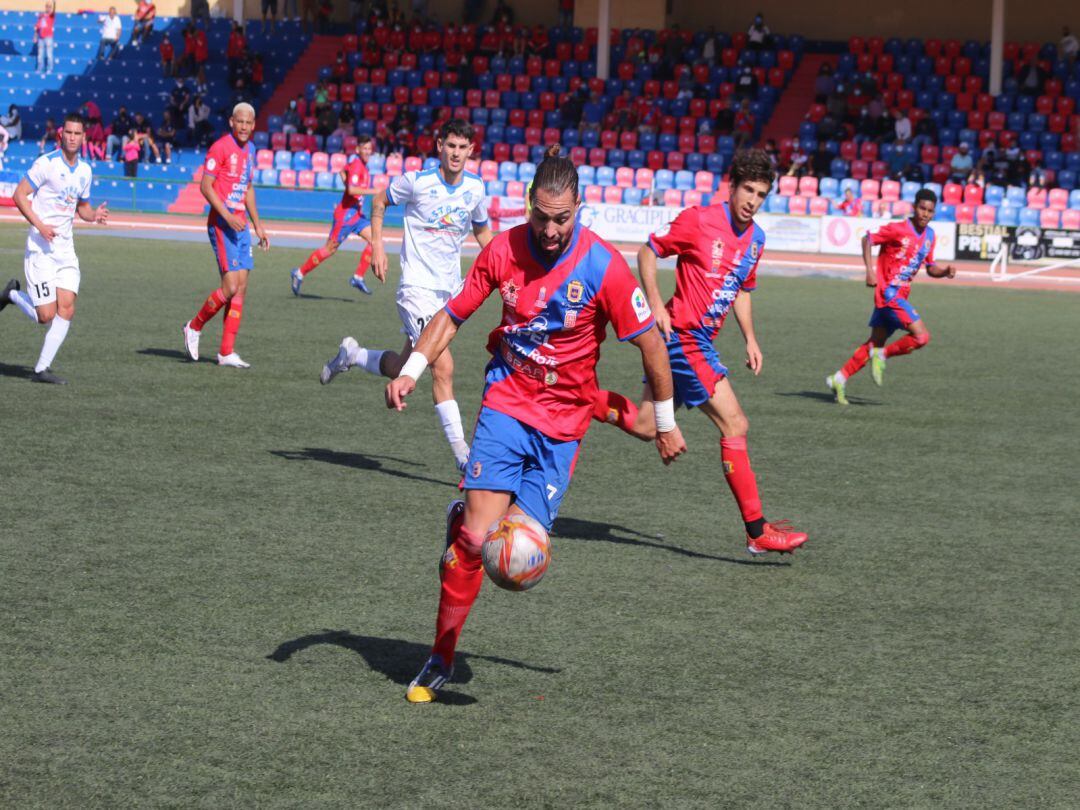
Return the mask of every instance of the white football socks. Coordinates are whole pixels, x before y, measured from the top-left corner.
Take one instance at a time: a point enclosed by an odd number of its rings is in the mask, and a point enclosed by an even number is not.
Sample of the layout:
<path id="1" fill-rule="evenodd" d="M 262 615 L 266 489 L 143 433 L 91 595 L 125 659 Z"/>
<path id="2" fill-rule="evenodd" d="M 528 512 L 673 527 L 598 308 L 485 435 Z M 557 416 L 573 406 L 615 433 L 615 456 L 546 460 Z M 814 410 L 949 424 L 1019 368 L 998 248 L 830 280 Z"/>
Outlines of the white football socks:
<path id="1" fill-rule="evenodd" d="M 24 291 L 20 291 L 12 290 L 9 295 L 9 300 L 14 304 L 29 318 L 36 323 L 39 319 L 35 308 L 28 294 Z"/>
<path id="2" fill-rule="evenodd" d="M 359 366 L 369 373 L 376 376 L 381 376 L 380 364 L 384 351 L 367 349 L 361 346 L 357 346 L 356 348 L 350 351 L 348 359 L 350 366 Z"/>
<path id="3" fill-rule="evenodd" d="M 71 322 L 57 315 L 53 319 L 49 329 L 46 334 L 40 355 L 34 370 L 36 374 L 50 367 L 59 349 L 66 338 Z"/>
<path id="4" fill-rule="evenodd" d="M 468 458 L 469 448 L 466 442 L 458 404 L 453 400 L 446 400 L 435 405 L 435 409 L 443 428 L 445 436 L 453 451 L 459 467 L 463 467 Z"/>

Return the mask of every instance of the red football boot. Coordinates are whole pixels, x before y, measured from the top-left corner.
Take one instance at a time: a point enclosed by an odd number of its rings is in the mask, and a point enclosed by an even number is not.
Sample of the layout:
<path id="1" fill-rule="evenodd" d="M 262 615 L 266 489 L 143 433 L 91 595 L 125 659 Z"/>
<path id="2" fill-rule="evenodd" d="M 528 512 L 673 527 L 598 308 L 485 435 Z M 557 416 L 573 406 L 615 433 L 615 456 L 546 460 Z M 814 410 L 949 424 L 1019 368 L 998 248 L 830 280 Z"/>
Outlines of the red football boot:
<path id="1" fill-rule="evenodd" d="M 788 521 L 779 521 L 774 523 L 765 523 L 763 534 L 756 538 L 747 537 L 747 549 L 751 554 L 758 555 L 770 552 L 790 553 L 804 544 L 808 538 L 807 533 L 796 531 Z"/>

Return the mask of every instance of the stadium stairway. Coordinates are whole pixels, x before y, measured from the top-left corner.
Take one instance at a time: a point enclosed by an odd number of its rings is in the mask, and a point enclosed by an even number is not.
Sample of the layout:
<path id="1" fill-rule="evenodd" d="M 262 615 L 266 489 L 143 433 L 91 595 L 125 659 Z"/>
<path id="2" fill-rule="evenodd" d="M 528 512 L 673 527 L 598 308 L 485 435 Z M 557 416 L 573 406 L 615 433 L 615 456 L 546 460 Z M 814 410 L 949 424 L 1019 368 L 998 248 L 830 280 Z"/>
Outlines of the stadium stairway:
<path id="1" fill-rule="evenodd" d="M 167 207 L 168 213 L 197 214 L 202 214 L 205 209 L 206 202 L 200 191 L 200 183 L 196 181 L 184 185 L 174 200 Z"/>
<path id="2" fill-rule="evenodd" d="M 266 131 L 268 127 L 268 119 L 271 114 L 281 115 L 290 100 L 304 93 L 307 85 L 318 73 L 319 69 L 334 62 L 338 53 L 342 48 L 343 38 L 338 36 L 315 35 L 301 57 L 295 62 L 271 96 L 258 112 L 256 131 Z"/>
<path id="3" fill-rule="evenodd" d="M 778 142 L 798 131 L 800 125 L 814 99 L 814 90 L 816 79 L 822 64 L 831 63 L 835 69 L 837 59 L 836 55 L 805 53 L 786 88 L 779 99 L 772 115 L 761 135 L 762 142 L 772 139 Z"/>

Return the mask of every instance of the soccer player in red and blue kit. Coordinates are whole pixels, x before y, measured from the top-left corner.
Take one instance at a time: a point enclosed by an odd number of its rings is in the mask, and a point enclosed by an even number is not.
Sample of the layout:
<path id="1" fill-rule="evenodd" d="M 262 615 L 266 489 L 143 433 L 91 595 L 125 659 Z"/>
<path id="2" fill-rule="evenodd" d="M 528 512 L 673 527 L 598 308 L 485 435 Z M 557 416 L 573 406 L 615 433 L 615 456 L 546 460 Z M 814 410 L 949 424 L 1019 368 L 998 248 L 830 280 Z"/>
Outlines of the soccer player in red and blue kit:
<path id="1" fill-rule="evenodd" d="M 336 253 L 339 247 L 353 234 L 359 235 L 367 244 L 361 254 L 359 262 L 349 284 L 367 295 L 371 293 L 364 280 L 364 276 L 371 263 L 372 253 L 370 220 L 363 214 L 363 191 L 370 187 L 370 175 L 366 165 L 373 151 L 373 139 L 367 135 L 359 135 L 357 141 L 356 154 L 341 173 L 346 188 L 340 201 L 333 211 L 331 229 L 325 244 L 311 253 L 303 265 L 294 269 L 291 274 L 291 287 L 293 294 L 299 296 L 302 283 L 307 274 Z"/>
<path id="2" fill-rule="evenodd" d="M 934 261 L 935 234 L 929 224 L 935 214 L 937 198 L 933 190 L 923 189 L 916 193 L 914 212 L 910 219 L 888 223 L 863 237 L 863 255 L 866 272 L 866 285 L 875 288 L 874 310 L 869 321 L 870 338 L 860 346 L 840 370 L 826 379 L 826 384 L 833 392 L 837 403 L 847 405 L 846 382 L 870 360 L 872 378 L 876 385 L 882 385 L 886 358 L 907 354 L 924 347 L 930 342 L 930 333 L 918 313 L 908 301 L 911 282 L 924 264 L 927 274 L 935 278 L 954 278 L 956 273 L 954 266 L 939 267 Z M 888 337 L 898 329 L 905 330 L 908 334 L 886 346 Z M 881 245 L 875 270 L 872 253 L 873 245 Z"/>
<path id="3" fill-rule="evenodd" d="M 251 183 L 254 166 L 254 152 L 250 140 L 255 124 L 255 110 L 250 104 L 241 103 L 234 106 L 230 120 L 231 132 L 217 140 L 207 152 L 200 189 L 210 206 L 207 228 L 209 240 L 216 259 L 221 279 L 221 286 L 212 292 L 194 318 L 183 326 L 184 345 L 188 356 L 194 361 L 199 360 L 199 341 L 203 326 L 219 311 L 227 306 L 218 361 L 219 365 L 240 368 L 250 367 L 235 351 L 235 340 L 241 321 L 249 273 L 253 268 L 253 257 L 248 217 L 261 247 L 266 252 L 270 244 L 257 212 L 254 188 Z"/>
<path id="4" fill-rule="evenodd" d="M 765 233 L 752 220 L 768 195 L 775 175 L 769 158 L 761 149 L 736 153 L 730 172 L 730 202 L 721 205 L 690 207 L 654 234 L 638 253 L 639 273 L 658 325 L 666 340 L 674 382 L 676 404 L 700 408 L 719 429 L 723 472 L 745 523 L 747 550 L 754 555 L 770 552 L 790 553 L 807 541 L 807 534 L 796 531 L 785 521 L 765 521 L 756 479 L 750 464 L 747 445 L 748 420 L 742 410 L 713 342 L 729 311 L 733 311 L 746 342 L 747 365 L 757 376 L 762 370 L 762 355 L 753 328 L 750 292 L 756 287 L 756 270 L 765 246 Z M 639 407 L 615 392 L 599 391 L 593 418 L 610 423 L 643 440 L 654 439 L 655 389 L 648 383 Z M 664 305 L 657 282 L 657 257 L 677 256 L 675 295 Z"/>
<path id="5" fill-rule="evenodd" d="M 429 659 L 406 692 L 412 703 L 430 703 L 451 674 L 457 640 L 482 584 L 481 544 L 489 527 L 505 515 L 525 513 L 550 530 L 567 489 L 598 390 L 595 369 L 609 321 L 620 340 L 632 342 L 641 352 L 645 375 L 659 399 L 656 410 L 656 445 L 666 465 L 686 450 L 675 420 L 668 358 L 646 299 L 618 251 L 575 221 L 579 203 L 577 173 L 572 161 L 559 157 L 557 144 L 538 167 L 531 191 L 532 205 L 527 223 L 499 234 L 482 250 L 459 293 L 427 325 L 398 378 L 387 385 L 387 406 L 401 410 L 424 368 L 448 346 L 460 325 L 496 290 L 502 298 L 502 319 L 487 340 L 491 358 L 464 481 L 466 501 L 453 503 L 448 511 L 447 547 L 441 562 L 441 590 L 434 645 Z"/>

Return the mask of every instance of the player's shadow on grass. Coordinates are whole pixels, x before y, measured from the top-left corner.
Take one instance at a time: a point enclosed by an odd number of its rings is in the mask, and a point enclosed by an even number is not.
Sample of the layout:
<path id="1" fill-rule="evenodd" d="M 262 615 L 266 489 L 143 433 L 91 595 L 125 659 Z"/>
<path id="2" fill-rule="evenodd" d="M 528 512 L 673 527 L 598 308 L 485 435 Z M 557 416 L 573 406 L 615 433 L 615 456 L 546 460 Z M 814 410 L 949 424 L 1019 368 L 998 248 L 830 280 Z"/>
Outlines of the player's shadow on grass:
<path id="1" fill-rule="evenodd" d="M 344 466 L 355 469 L 368 470 L 410 480 L 436 484 L 443 486 L 457 487 L 455 483 L 406 472 L 385 466 L 383 462 L 387 461 L 414 466 L 424 466 L 415 462 L 393 457 L 368 455 L 352 452 L 345 452 L 322 448 L 306 448 L 302 450 L 270 450 L 271 454 L 290 461 L 316 461 Z"/>
<path id="2" fill-rule="evenodd" d="M 558 517 L 552 526 L 552 534 L 560 538 L 604 541 L 612 543 L 653 548 L 692 558 L 718 561 L 733 564 L 760 567 L 788 567 L 792 563 L 772 560 L 744 559 L 708 554 L 658 542 L 652 538 L 635 530 L 620 526 L 567 517 Z"/>
<path id="3" fill-rule="evenodd" d="M 371 669 L 382 674 L 390 681 L 403 686 L 408 684 L 430 653 L 430 646 L 400 639 L 372 637 L 354 634 L 346 630 L 325 630 L 281 643 L 267 658 L 278 663 L 286 663 L 293 655 L 319 645 L 332 645 L 358 653 Z M 457 652 L 454 663 L 454 676 L 450 685 L 469 683 L 473 676 L 468 660 L 473 659 L 545 674 L 557 674 L 562 671 L 557 668 L 537 666 L 506 658 Z M 476 698 L 444 689 L 440 693 L 439 702 L 456 705 L 476 704 Z"/>
<path id="4" fill-rule="evenodd" d="M 805 390 L 803 391 L 777 392 L 777 396 L 792 397 L 798 397 L 827 403 L 831 405 L 835 405 L 834 395 L 830 393 L 819 391 Z M 867 406 L 880 406 L 882 402 L 857 396 L 853 396 L 849 394 L 847 398 L 850 403 L 854 405 Z"/>
<path id="5" fill-rule="evenodd" d="M 301 292 L 297 298 L 318 301 L 332 301 L 350 303 L 358 303 L 355 299 L 333 296 L 325 296 Z"/>
<path id="6" fill-rule="evenodd" d="M 28 379 L 34 374 L 33 367 L 19 366 L 0 363 L 0 376 L 16 377 L 19 378 Z"/>
<path id="7" fill-rule="evenodd" d="M 137 353 L 141 355 L 173 359 L 179 360 L 187 363 L 198 362 L 210 363 L 214 362 L 210 356 L 201 357 L 199 361 L 192 361 L 186 352 L 180 350 L 148 347 L 150 348 L 138 349 Z"/>

